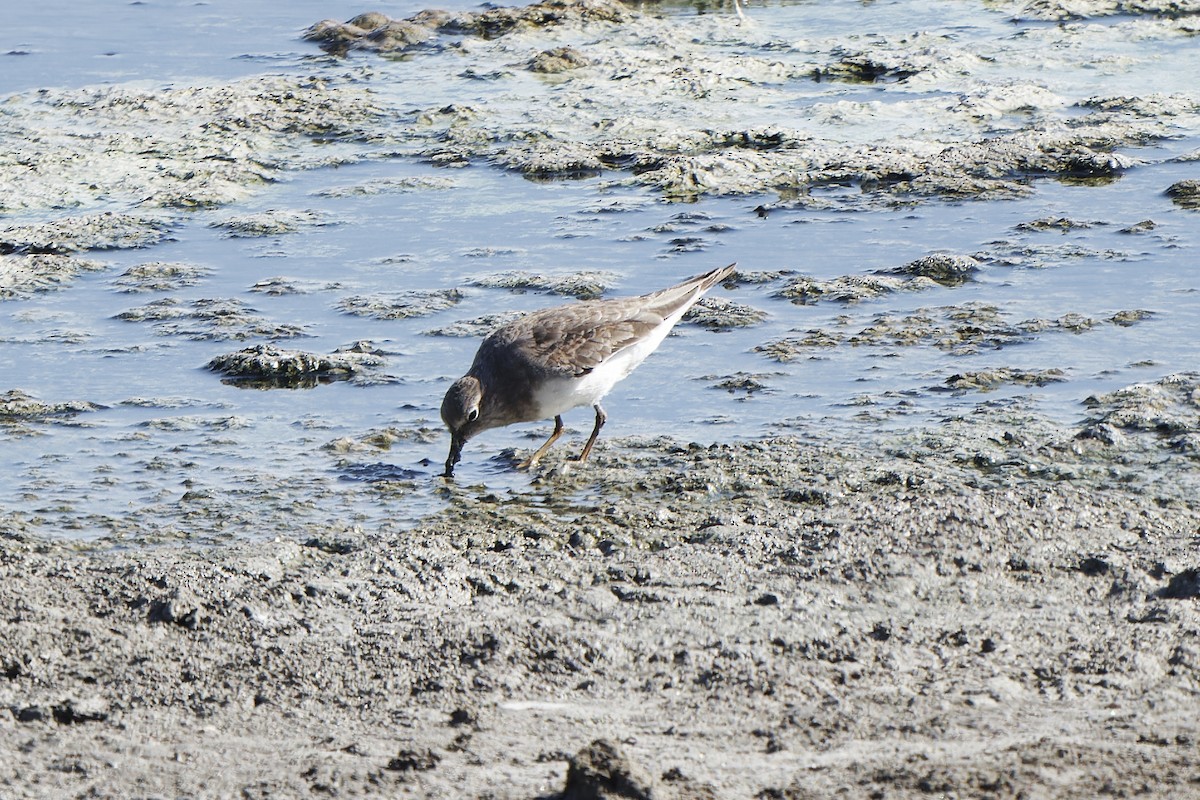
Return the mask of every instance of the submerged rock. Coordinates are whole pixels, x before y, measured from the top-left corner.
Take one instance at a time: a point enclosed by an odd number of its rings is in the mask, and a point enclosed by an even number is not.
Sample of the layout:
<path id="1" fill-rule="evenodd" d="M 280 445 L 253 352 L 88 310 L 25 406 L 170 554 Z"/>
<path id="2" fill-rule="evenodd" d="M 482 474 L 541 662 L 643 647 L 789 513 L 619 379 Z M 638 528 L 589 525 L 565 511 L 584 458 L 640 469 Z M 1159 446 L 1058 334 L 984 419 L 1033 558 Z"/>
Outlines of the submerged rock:
<path id="1" fill-rule="evenodd" d="M 323 281 L 283 276 L 274 276 L 257 281 L 250 287 L 249 291 L 270 296 L 301 295 L 321 291 L 336 291 L 345 288 L 341 283 L 334 281 Z"/>
<path id="2" fill-rule="evenodd" d="M 1126 227 L 1119 230 L 1119 233 L 1126 234 L 1138 234 L 1150 232 L 1156 228 L 1157 224 L 1152 220 L 1147 219 Z"/>
<path id="3" fill-rule="evenodd" d="M 1011 242 L 1000 241 L 989 244 L 986 253 L 989 263 L 998 266 L 1028 269 L 1051 269 L 1061 266 L 1064 262 L 1089 260 L 1100 261 L 1130 261 L 1130 255 L 1127 251 L 1099 250 L 1069 241 L 1046 245 L 1028 245 Z"/>
<path id="4" fill-rule="evenodd" d="M 871 46 L 858 50 L 847 45 L 839 45 L 834 48 L 829 62 L 813 69 L 810 74 L 816 80 L 840 80 L 858 83 L 903 82 L 922 73 L 951 71 L 966 75 L 980 67 L 982 61 L 981 57 L 958 48 L 951 37 L 927 33 L 905 34 L 880 34 L 871 37 Z"/>
<path id="5" fill-rule="evenodd" d="M 482 337 L 494 330 L 522 316 L 522 312 L 515 311 L 490 314 L 468 320 L 460 320 L 449 325 L 424 331 L 424 335 L 431 336 L 464 337 Z"/>
<path id="6" fill-rule="evenodd" d="M 440 176 L 410 176 L 398 178 L 384 178 L 369 180 L 361 183 L 332 187 L 315 191 L 313 195 L 321 197 L 338 198 L 361 196 L 370 196 L 394 193 L 400 194 L 453 189 L 459 184 L 451 178 Z"/>
<path id="7" fill-rule="evenodd" d="M 759 392 L 771 392 L 770 385 L 766 382 L 772 375 L 761 373 L 753 373 L 739 372 L 734 374 L 725 376 L 713 375 L 701 376 L 699 380 L 711 381 L 711 388 L 724 390 L 732 394 L 742 392 L 749 396 Z"/>
<path id="8" fill-rule="evenodd" d="M 1093 227 L 1096 223 L 1078 221 L 1063 217 L 1044 217 L 1032 221 L 1020 223 L 1016 226 L 1016 230 L 1027 231 L 1043 231 L 1056 230 L 1064 233 L 1077 229 L 1085 229 Z"/>
<path id="9" fill-rule="evenodd" d="M 760 353 L 771 360 L 783 363 L 792 362 L 804 357 L 813 357 L 813 349 L 826 349 L 838 346 L 846 340 L 846 336 L 840 333 L 814 329 L 805 332 L 801 335 L 783 337 L 755 346 L 754 351 Z"/>
<path id="10" fill-rule="evenodd" d="M 1129 327 L 1154 316 L 1154 312 L 1142 309 L 1121 310 L 1107 319 L 1111 322 L 1122 327 Z"/>
<path id="11" fill-rule="evenodd" d="M 1200 180 L 1188 179 L 1172 184 L 1165 193 L 1175 204 L 1187 209 L 1200 209 Z"/>
<path id="12" fill-rule="evenodd" d="M 921 308 L 909 314 L 878 314 L 856 332 L 830 331 L 815 329 L 796 335 L 782 337 L 755 347 L 755 351 L 775 361 L 786 362 L 813 355 L 813 351 L 848 344 L 856 346 L 887 347 L 929 346 L 957 355 L 971 355 L 987 349 L 997 349 L 1029 342 L 1048 332 L 1083 334 L 1095 328 L 1101 321 L 1079 314 L 1069 313 L 1055 319 L 1028 319 L 1011 322 L 999 307 L 981 303 L 968 303 L 962 305 Z M 1009 382 L 1026 383 L 1049 382 L 1056 377 L 1054 370 L 1026 371 L 1006 369 L 953 376 L 951 388 L 982 388 L 984 384 Z M 1127 326 L 1141 319 L 1144 312 L 1120 312 L 1107 321 L 1113 324 Z"/>

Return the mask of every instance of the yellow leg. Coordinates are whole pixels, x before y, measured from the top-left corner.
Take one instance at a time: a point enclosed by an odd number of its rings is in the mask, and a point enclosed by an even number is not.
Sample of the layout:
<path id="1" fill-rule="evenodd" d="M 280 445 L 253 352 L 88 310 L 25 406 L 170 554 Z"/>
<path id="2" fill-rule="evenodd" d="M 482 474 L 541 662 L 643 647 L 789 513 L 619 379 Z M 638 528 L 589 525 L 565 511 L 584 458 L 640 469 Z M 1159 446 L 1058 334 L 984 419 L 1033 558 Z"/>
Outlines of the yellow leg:
<path id="1" fill-rule="evenodd" d="M 586 461 L 589 456 L 601 429 L 607 420 L 607 416 L 598 402 L 594 406 L 596 416 L 594 428 L 578 460 L 580 462 Z"/>
<path id="2" fill-rule="evenodd" d="M 519 470 L 534 467 L 545 453 L 561 435 L 563 430 L 563 424 L 561 416 L 554 416 L 555 425 L 554 430 L 546 442 L 530 457 L 518 465 Z"/>

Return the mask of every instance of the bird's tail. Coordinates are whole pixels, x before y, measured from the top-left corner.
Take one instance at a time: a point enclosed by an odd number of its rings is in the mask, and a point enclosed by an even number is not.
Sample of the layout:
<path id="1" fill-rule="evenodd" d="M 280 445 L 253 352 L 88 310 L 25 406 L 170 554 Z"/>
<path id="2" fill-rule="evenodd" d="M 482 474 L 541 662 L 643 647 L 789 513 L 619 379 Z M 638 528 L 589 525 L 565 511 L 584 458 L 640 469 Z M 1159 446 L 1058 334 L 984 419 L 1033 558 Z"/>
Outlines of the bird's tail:
<path id="1" fill-rule="evenodd" d="M 735 272 L 736 263 L 695 276 L 674 286 L 646 295 L 648 309 L 656 311 L 665 319 L 673 317 L 677 319 L 684 313 L 707 291 L 717 284 L 731 276 Z"/>
<path id="2" fill-rule="evenodd" d="M 734 274 L 736 266 L 736 262 L 731 264 L 694 277 L 685 283 L 699 282 L 699 292 L 702 294 L 717 284 L 725 280 Z"/>

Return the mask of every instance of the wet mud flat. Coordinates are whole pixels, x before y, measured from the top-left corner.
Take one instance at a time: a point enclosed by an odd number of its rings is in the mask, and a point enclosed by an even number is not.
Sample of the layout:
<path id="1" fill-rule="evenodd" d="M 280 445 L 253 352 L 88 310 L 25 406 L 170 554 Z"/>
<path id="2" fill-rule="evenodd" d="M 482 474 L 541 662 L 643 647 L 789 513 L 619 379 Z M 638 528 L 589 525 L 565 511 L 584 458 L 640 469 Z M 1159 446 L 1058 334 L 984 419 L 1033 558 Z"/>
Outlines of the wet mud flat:
<path id="1" fill-rule="evenodd" d="M 211 547 L 107 548 L 49 540 L 9 525 L 0 544 L 0 751 L 0 791 L 8 797 L 266 797 L 327 796 L 704 798 L 1192 796 L 1200 792 L 1196 700 L 1200 690 L 1200 512 L 1197 465 L 1200 385 L 1193 374 L 1096 398 L 1087 422 L 1065 429 L 1013 408 L 993 410 L 867 444 L 783 438 L 706 446 L 664 439 L 609 441 L 582 467 L 553 456 L 523 495 L 500 498 L 479 487 L 446 485 L 449 508 L 414 528 L 332 532 L 318 524 L 272 540 Z"/>
<path id="2" fill-rule="evenodd" d="M 113 293 L 125 341 L 114 363 L 143 363 L 158 342 L 218 343 L 187 369 L 211 382 L 183 397 L 29 383 L 15 370 L 0 387 L 0 433 L 10 442 L 96 425 L 87 493 L 69 493 L 49 460 L 19 475 L 22 510 L 0 513 L 0 797 L 66 797 L 1040 797 L 1200 795 L 1200 508 L 1200 382 L 1168 357 L 1131 366 L 1123 351 L 1106 354 L 1104 368 L 1152 378 L 1086 401 L 1076 425 L 1038 415 L 1033 387 L 1075 383 L 1088 374 L 1056 359 L 1007 362 L 1022 346 L 1118 331 L 1136 343 L 1167 324 L 1188 336 L 1187 299 L 1167 308 L 1124 294 L 1095 312 L 1076 296 L 1052 312 L 979 296 L 980 288 L 1080 261 L 1160 261 L 1193 245 L 1199 103 L 1184 70 L 1158 70 L 1152 95 L 1126 74 L 1150 69 L 1125 48 L 1190 50 L 1198 17 L 1187 3 L 991 3 L 1014 33 L 964 45 L 955 32 L 803 36 L 719 13 L 675 18 L 602 0 L 550 1 L 517 8 L 315 23 L 306 36 L 333 58 L 292 73 L 211 86 L 125 86 L 33 91 L 4 100 L 0 137 L 23 145 L 0 157 L 0 299 L 37 329 L 46 297 Z M 230 240 L 305 240 L 347 221 L 321 203 L 382 193 L 469 193 L 470 167 L 511 171 L 537 181 L 600 177 L 593 215 L 635 213 L 658 199 L 689 202 L 673 222 L 671 258 L 732 241 L 738 231 L 705 216 L 707 199 L 741 195 L 756 220 L 830 211 L 877 214 L 1034 197 L 1045 180 L 1099 190 L 1145 172 L 1143 212 L 1039 210 L 997 242 L 960 237 L 947 252 L 811 277 L 791 254 L 753 254 L 736 283 L 763 308 L 724 300 L 699 308 L 697 325 L 748 334 L 744 371 L 702 378 L 732 393 L 765 395 L 776 423 L 793 412 L 779 372 L 814 368 L 822 354 L 946 352 L 954 357 L 920 373 L 920 397 L 980 395 L 974 410 L 884 431 L 871 409 L 855 434 L 802 420 L 797 434 L 726 443 L 606 436 L 588 466 L 567 466 L 565 446 L 519 492 L 441 480 L 394 464 L 406 442 L 441 447 L 434 384 L 398 381 L 399 347 L 317 337 L 322 325 L 278 299 L 327 292 L 337 315 L 405 324 L 436 371 L 439 339 L 484 335 L 504 314 L 478 315 L 486 292 L 530 291 L 582 297 L 607 294 L 626 265 L 618 255 L 548 272 L 504 261 L 506 240 L 478 249 L 497 269 L 454 264 L 436 286 L 359 285 L 339 274 L 283 275 L 207 292 L 229 265 L 165 248 L 203 228 Z M 416 410 L 393 429 L 279 411 L 287 436 L 262 433 L 249 401 L 212 400 L 225 381 L 273 393 L 338 381 L 364 391 L 385 383 Z M 295 208 L 248 209 L 298 172 L 406 158 L 444 173 L 321 188 Z M 6 346 L 71 347 L 112 330 L 82 304 L 71 324 L 10 336 Z M 438 494 L 446 509 L 417 523 L 396 519 L 422 490 Z M 103 406 L 159 409 L 143 423 L 113 421 Z M 1132 242 L 1111 254 L 1103 238 L 1045 244 L 1048 237 L 1100 237 L 1107 228 Z M 422 262 L 438 248 L 408 242 L 395 263 Z M 575 251 L 616 251 L 625 238 L 581 241 Z M 801 311 L 833 307 L 846 313 L 814 324 Z M 488 463 L 495 470 L 520 460 L 510 449 Z M 1026 79 L 1044 61 L 1062 72 Z"/>

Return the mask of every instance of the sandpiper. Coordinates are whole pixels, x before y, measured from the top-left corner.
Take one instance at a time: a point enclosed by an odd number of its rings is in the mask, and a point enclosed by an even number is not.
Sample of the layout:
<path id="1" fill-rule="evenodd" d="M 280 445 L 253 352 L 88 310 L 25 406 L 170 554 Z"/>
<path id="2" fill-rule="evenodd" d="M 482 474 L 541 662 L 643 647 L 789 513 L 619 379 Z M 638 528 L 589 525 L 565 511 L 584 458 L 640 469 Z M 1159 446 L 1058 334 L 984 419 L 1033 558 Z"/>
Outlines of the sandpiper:
<path id="1" fill-rule="evenodd" d="M 482 431 L 495 427 L 553 418 L 555 427 L 547 441 L 518 467 L 533 467 L 563 432 L 562 413 L 579 406 L 591 405 L 595 412 L 595 425 L 578 459 L 586 461 L 607 418 L 600 402 L 616 384 L 631 373 L 656 348 L 685 313 L 708 290 L 734 273 L 734 264 L 689 279 L 677 285 L 642 296 L 580 302 L 530 313 L 492 332 L 482 342 L 469 371 L 449 388 L 441 407 L 441 415 L 451 434 L 451 444 L 443 475 L 450 478 L 466 441 Z"/>

